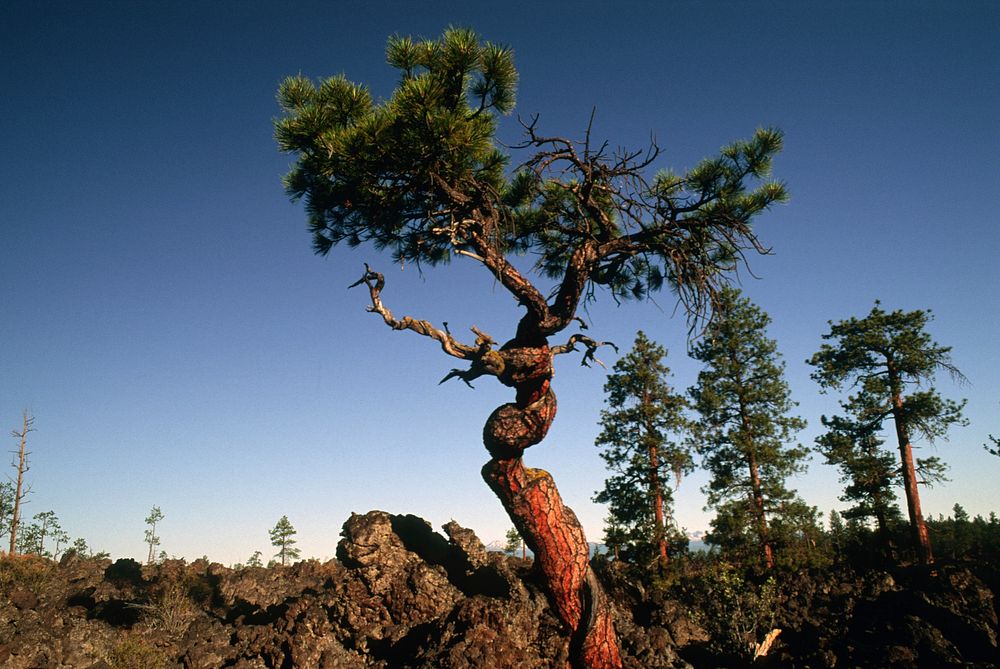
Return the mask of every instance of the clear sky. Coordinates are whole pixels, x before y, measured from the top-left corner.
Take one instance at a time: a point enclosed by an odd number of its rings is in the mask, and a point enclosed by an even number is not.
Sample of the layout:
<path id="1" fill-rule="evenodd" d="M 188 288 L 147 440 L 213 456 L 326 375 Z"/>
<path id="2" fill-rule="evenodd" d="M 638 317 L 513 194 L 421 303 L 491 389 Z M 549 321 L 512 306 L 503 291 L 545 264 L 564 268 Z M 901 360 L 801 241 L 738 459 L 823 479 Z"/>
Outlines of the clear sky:
<path id="1" fill-rule="evenodd" d="M 799 413 L 810 422 L 799 441 L 812 445 L 821 414 L 836 411 L 836 397 L 820 395 L 803 360 L 818 348 L 828 320 L 865 315 L 878 297 L 887 309 L 933 309 L 932 336 L 952 351 L 970 385 L 939 384 L 946 397 L 968 397 L 969 427 L 953 430 L 951 441 L 921 448 L 950 462 L 952 481 L 924 493 L 925 512 L 948 514 L 956 501 L 974 515 L 1000 509 L 1000 461 L 980 448 L 988 433 L 1000 434 L 999 272 L 1000 6 L 995 2 L 642 2 L 560 3 L 260 2 L 15 2 L 0 11 L 0 425 L 17 429 L 23 408 L 35 414 L 27 516 L 54 509 L 67 532 L 117 556 L 144 556 L 143 520 L 154 504 L 166 514 L 157 531 L 168 554 L 236 562 L 256 551 L 272 554 L 266 531 L 287 514 L 306 557 L 330 558 L 348 514 L 375 509 L 422 515 L 437 526 L 453 518 L 488 541 L 501 538 L 511 524 L 480 477 L 482 422 L 511 393 L 494 382 L 436 384 L 455 363 L 425 338 L 392 331 L 365 310 L 366 293 L 346 290 L 368 261 L 387 274 L 385 301 L 396 313 L 447 322 L 456 333 L 476 324 L 500 341 L 510 335 L 520 311 L 471 260 L 417 274 L 368 249 L 336 249 L 326 260 L 312 255 L 302 207 L 288 201 L 279 182 L 292 158 L 277 152 L 272 136 L 276 88 L 286 75 L 326 76 L 341 73 L 387 97 L 397 76 L 384 62 L 384 40 L 393 33 L 435 37 L 449 24 L 473 26 L 484 38 L 512 45 L 521 76 L 517 114 L 536 114 L 545 133 L 581 137 L 594 108 L 594 134 L 617 146 L 644 146 L 652 134 L 664 149 L 658 167 L 686 168 L 762 125 L 778 125 L 787 135 L 774 172 L 789 185 L 792 201 L 760 217 L 756 229 L 775 254 L 756 259 L 743 289 L 770 314 Z M 547 440 L 527 453 L 526 462 L 549 470 L 594 541 L 601 538 L 604 509 L 590 501 L 605 475 L 595 446 L 605 372 L 565 355 L 557 360 L 558 416 Z M 586 313 L 594 336 L 629 347 L 639 328 L 669 348 L 675 385 L 693 384 L 698 367 L 685 357 L 686 327 L 666 293 L 652 302 L 616 305 L 606 298 Z M 815 457 L 808 473 L 790 483 L 823 512 L 841 507 L 836 471 Z M 699 473 L 677 491 L 677 516 L 688 530 L 708 529 Z M 510 118 L 500 134 L 515 141 L 517 120 Z"/>

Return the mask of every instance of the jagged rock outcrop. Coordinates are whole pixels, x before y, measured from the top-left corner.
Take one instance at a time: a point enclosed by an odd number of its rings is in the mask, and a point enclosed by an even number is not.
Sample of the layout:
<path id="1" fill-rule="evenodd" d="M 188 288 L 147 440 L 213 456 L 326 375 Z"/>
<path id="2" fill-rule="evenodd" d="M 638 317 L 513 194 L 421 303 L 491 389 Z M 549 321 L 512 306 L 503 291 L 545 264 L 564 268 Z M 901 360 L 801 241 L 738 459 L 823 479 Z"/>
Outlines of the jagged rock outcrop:
<path id="1" fill-rule="evenodd" d="M 11 585 L 0 606 L 0 666 L 18 669 L 49 667 L 64 669 L 116 669 L 123 667 L 206 669 L 332 669 L 389 668 L 438 669 L 567 668 L 570 635 L 553 611 L 528 562 L 487 551 L 476 535 L 453 521 L 445 525 L 446 539 L 419 517 L 374 511 L 346 520 L 335 560 L 324 563 L 306 561 L 287 567 L 231 569 L 200 560 L 190 564 L 172 559 L 150 567 L 129 560 L 107 561 L 69 558 L 60 565 L 33 557 L 6 558 Z M 663 643 L 652 656 L 646 643 L 642 667 L 684 667 L 672 647 Z M 646 636 L 637 627 L 633 635 Z"/>

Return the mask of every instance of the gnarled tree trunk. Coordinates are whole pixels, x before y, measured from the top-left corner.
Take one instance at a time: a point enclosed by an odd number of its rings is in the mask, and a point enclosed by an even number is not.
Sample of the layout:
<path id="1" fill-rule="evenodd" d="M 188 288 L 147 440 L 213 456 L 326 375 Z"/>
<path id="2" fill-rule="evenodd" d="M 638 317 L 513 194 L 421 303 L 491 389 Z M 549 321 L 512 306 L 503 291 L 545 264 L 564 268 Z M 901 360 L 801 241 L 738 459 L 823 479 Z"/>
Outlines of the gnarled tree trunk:
<path id="1" fill-rule="evenodd" d="M 498 407 L 489 417 L 483 431 L 484 443 L 492 458 L 482 469 L 483 477 L 499 499 L 535 557 L 557 613 L 572 635 L 571 656 L 577 669 L 620 669 L 622 665 L 609 604 L 589 564 L 589 548 L 582 526 L 572 510 L 564 505 L 551 476 L 542 470 L 526 468 L 522 461 L 523 450 L 544 440 L 556 414 L 556 398 L 550 387 L 553 371 L 553 355 L 574 350 L 578 342 L 588 346 L 583 361 L 594 360 L 594 350 L 604 344 L 577 333 L 564 345 L 549 347 L 536 313 L 529 312 L 520 322 L 515 338 L 496 351 L 491 337 L 474 328 L 477 338 L 475 347 L 459 343 L 448 329 L 435 329 L 429 322 L 408 317 L 397 319 L 381 300 L 384 277 L 366 265 L 366 272 L 355 285 L 366 284 L 372 301 L 369 310 L 380 315 L 393 330 L 410 330 L 438 341 L 446 353 L 471 362 L 469 370 L 453 369 L 441 382 L 458 377 L 467 383 L 482 376 L 494 376 L 503 384 L 516 390 L 515 401 Z"/>
<path id="2" fill-rule="evenodd" d="M 558 615 L 571 631 L 573 664 L 582 669 L 619 669 L 622 664 L 609 606 L 589 564 L 589 547 L 582 526 L 573 511 L 563 504 L 552 477 L 546 471 L 524 467 L 521 455 L 525 449 L 543 440 L 556 414 L 556 398 L 550 387 L 552 372 L 552 354 L 547 344 L 521 347 L 512 342 L 499 351 L 504 364 L 498 379 L 517 390 L 516 401 L 497 408 L 490 416 L 484 428 L 484 444 L 493 458 L 482 469 L 483 477 L 499 499 L 534 554 Z"/>

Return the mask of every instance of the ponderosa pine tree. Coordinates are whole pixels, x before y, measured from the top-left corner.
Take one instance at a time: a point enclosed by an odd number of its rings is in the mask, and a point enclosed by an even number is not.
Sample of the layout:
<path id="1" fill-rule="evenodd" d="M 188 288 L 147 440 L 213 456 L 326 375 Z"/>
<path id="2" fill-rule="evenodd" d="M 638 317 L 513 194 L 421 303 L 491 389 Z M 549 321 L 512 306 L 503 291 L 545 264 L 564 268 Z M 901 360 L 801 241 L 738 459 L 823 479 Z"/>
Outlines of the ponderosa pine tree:
<path id="1" fill-rule="evenodd" d="M 705 364 L 696 384 L 689 392 L 700 418 L 695 425 L 697 449 L 712 477 L 706 489 L 709 505 L 718 511 L 710 536 L 757 546 L 768 569 L 776 564 L 768 518 L 796 500 L 793 492 L 785 487 L 787 477 L 804 470 L 807 451 L 798 445 L 790 445 L 793 434 L 805 427 L 805 421 L 790 414 L 794 406 L 775 341 L 765 336 L 770 317 L 733 287 L 721 290 L 719 311 L 691 352 L 691 356 Z"/>
<path id="2" fill-rule="evenodd" d="M 604 386 L 607 408 L 601 411 L 602 431 L 595 440 L 602 457 L 613 474 L 606 480 L 604 488 L 595 495 L 594 500 L 609 506 L 609 531 L 604 540 L 626 560 L 645 565 L 655 557 L 664 567 L 667 563 L 669 539 L 678 533 L 672 521 L 672 491 L 684 474 L 691 471 L 693 463 L 686 435 L 690 424 L 684 413 L 687 400 L 672 390 L 667 381 L 671 370 L 662 362 L 668 351 L 639 331 L 632 350 L 617 361 Z"/>
<path id="3" fill-rule="evenodd" d="M 505 552 L 514 555 L 520 550 L 522 559 L 526 558 L 526 546 L 524 541 L 516 527 L 512 527 L 506 532 L 505 537 L 506 542 L 504 548 Z"/>
<path id="4" fill-rule="evenodd" d="M 830 324 L 830 331 L 822 336 L 827 341 L 807 362 L 817 368 L 811 376 L 825 389 L 839 389 L 847 385 L 858 389 L 851 401 L 865 408 L 857 418 L 872 430 L 881 430 L 885 420 L 893 419 L 900 456 L 902 477 L 907 504 L 913 548 L 921 564 L 933 563 L 932 545 L 920 506 L 918 468 L 920 464 L 938 476 L 942 466 L 936 457 L 915 464 L 911 439 L 919 435 L 930 441 L 945 436 L 952 425 L 965 423 L 961 412 L 964 404 L 945 399 L 932 387 L 907 393 L 907 387 L 922 386 L 932 381 L 938 371 L 943 370 L 958 378 L 963 378 L 951 361 L 950 348 L 938 345 L 924 329 L 932 316 L 927 310 L 884 312 L 877 300 L 872 311 L 863 319 L 853 318 Z"/>
<path id="5" fill-rule="evenodd" d="M 556 399 L 550 386 L 554 357 L 585 345 L 584 362 L 591 360 L 600 343 L 578 332 L 555 346 L 549 340 L 576 323 L 580 302 L 606 289 L 615 296 L 640 297 L 672 285 L 687 314 L 704 315 L 712 310 L 717 292 L 749 252 L 766 252 L 750 226 L 753 217 L 787 196 L 782 184 L 766 179 L 783 137 L 777 130 L 758 130 L 751 140 L 734 143 L 685 174 L 647 173 L 658 156 L 658 148 L 610 153 L 603 142 L 591 144 L 589 129 L 582 142 L 540 133 L 536 120 L 524 124 L 524 162 L 515 169 L 495 138 L 498 116 L 513 111 L 517 78 L 511 49 L 480 40 L 471 30 L 449 29 L 437 40 L 389 39 L 386 59 L 399 73 L 399 84 L 388 99 L 376 102 L 365 87 L 338 76 L 315 83 L 301 75 L 284 81 L 278 96 L 285 115 L 275 122 L 279 148 L 299 157 L 284 182 L 292 199 L 304 199 L 315 252 L 325 254 L 340 243 L 389 251 L 394 262 L 433 266 L 458 258 L 483 268 L 525 311 L 504 344 L 474 327 L 475 342 L 465 344 L 448 329 L 411 317 L 396 318 L 382 301 L 384 275 L 368 267 L 357 284 L 368 288 L 372 311 L 393 329 L 410 331 L 437 341 L 444 353 L 470 364 L 445 376 L 469 382 L 486 375 L 515 390 L 515 400 L 494 410 L 482 434 L 491 459 L 481 472 L 531 549 L 558 614 L 573 635 L 574 661 L 580 667 L 618 667 L 622 662 L 604 594 L 589 567 L 589 546 L 575 514 L 563 504 L 550 474 L 523 466 L 523 450 L 542 441 L 555 417 Z M 529 254 L 537 258 L 534 270 L 548 285 L 529 279 L 530 269 L 507 258 Z"/>
<path id="6" fill-rule="evenodd" d="M 270 539 L 273 546 L 279 549 L 274 557 L 279 558 L 283 566 L 286 565 L 287 561 L 297 559 L 301 553 L 300 549 L 293 547 L 297 542 L 293 537 L 297 532 L 292 525 L 287 517 L 283 515 L 276 524 L 269 532 Z"/>
<path id="7" fill-rule="evenodd" d="M 13 513 L 15 490 L 13 481 L 0 481 L 0 540 L 10 531 Z"/>
<path id="8" fill-rule="evenodd" d="M 32 551 L 42 555 L 54 555 L 45 551 L 45 539 L 48 537 L 56 540 L 56 547 L 55 551 L 58 552 L 61 541 L 64 535 L 58 519 L 54 511 L 50 510 L 49 511 L 37 513 L 33 518 L 34 524 L 38 527 L 37 536 L 37 551 Z"/>

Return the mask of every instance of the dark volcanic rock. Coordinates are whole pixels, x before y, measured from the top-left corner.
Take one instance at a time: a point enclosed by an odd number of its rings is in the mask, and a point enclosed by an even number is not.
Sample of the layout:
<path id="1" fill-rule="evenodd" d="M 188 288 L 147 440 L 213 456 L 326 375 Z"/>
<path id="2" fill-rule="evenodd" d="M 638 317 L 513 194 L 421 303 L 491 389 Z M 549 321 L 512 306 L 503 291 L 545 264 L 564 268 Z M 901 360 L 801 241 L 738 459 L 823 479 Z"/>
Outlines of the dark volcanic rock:
<path id="1" fill-rule="evenodd" d="M 117 669 L 122 666 L 155 669 L 567 669 L 569 640 L 529 562 L 486 551 L 475 534 L 452 521 L 444 527 L 447 539 L 418 517 L 375 512 L 353 516 L 344 524 L 336 561 L 306 561 L 285 567 L 232 569 L 200 560 L 190 564 L 175 560 L 148 567 L 127 559 L 116 562 L 69 558 L 58 564 L 36 557 L 0 557 L 0 665 L 6 669 Z M 850 574 L 801 574 L 789 585 L 778 623 L 784 631 L 765 666 L 810 667 L 875 666 L 896 667 L 997 666 L 997 604 L 990 586 L 967 569 L 941 567 L 937 572 L 909 571 Z M 617 606 L 614 616 L 626 667 L 633 669 L 677 669 L 691 666 L 680 656 L 687 653 L 697 666 L 719 666 L 704 650 L 706 633 L 691 621 L 684 607 L 660 591 L 646 589 L 618 573 L 613 563 L 596 563 L 595 568 Z"/>
<path id="2" fill-rule="evenodd" d="M 862 575 L 801 575 L 798 582 L 786 586 L 797 595 L 788 600 L 777 624 L 784 629 L 780 666 L 826 667 L 861 666 L 905 668 L 964 667 L 998 667 L 997 625 L 996 602 L 992 590 L 967 569 L 943 565 L 932 572 L 922 568 L 901 569 L 894 573 L 872 572 Z"/>

